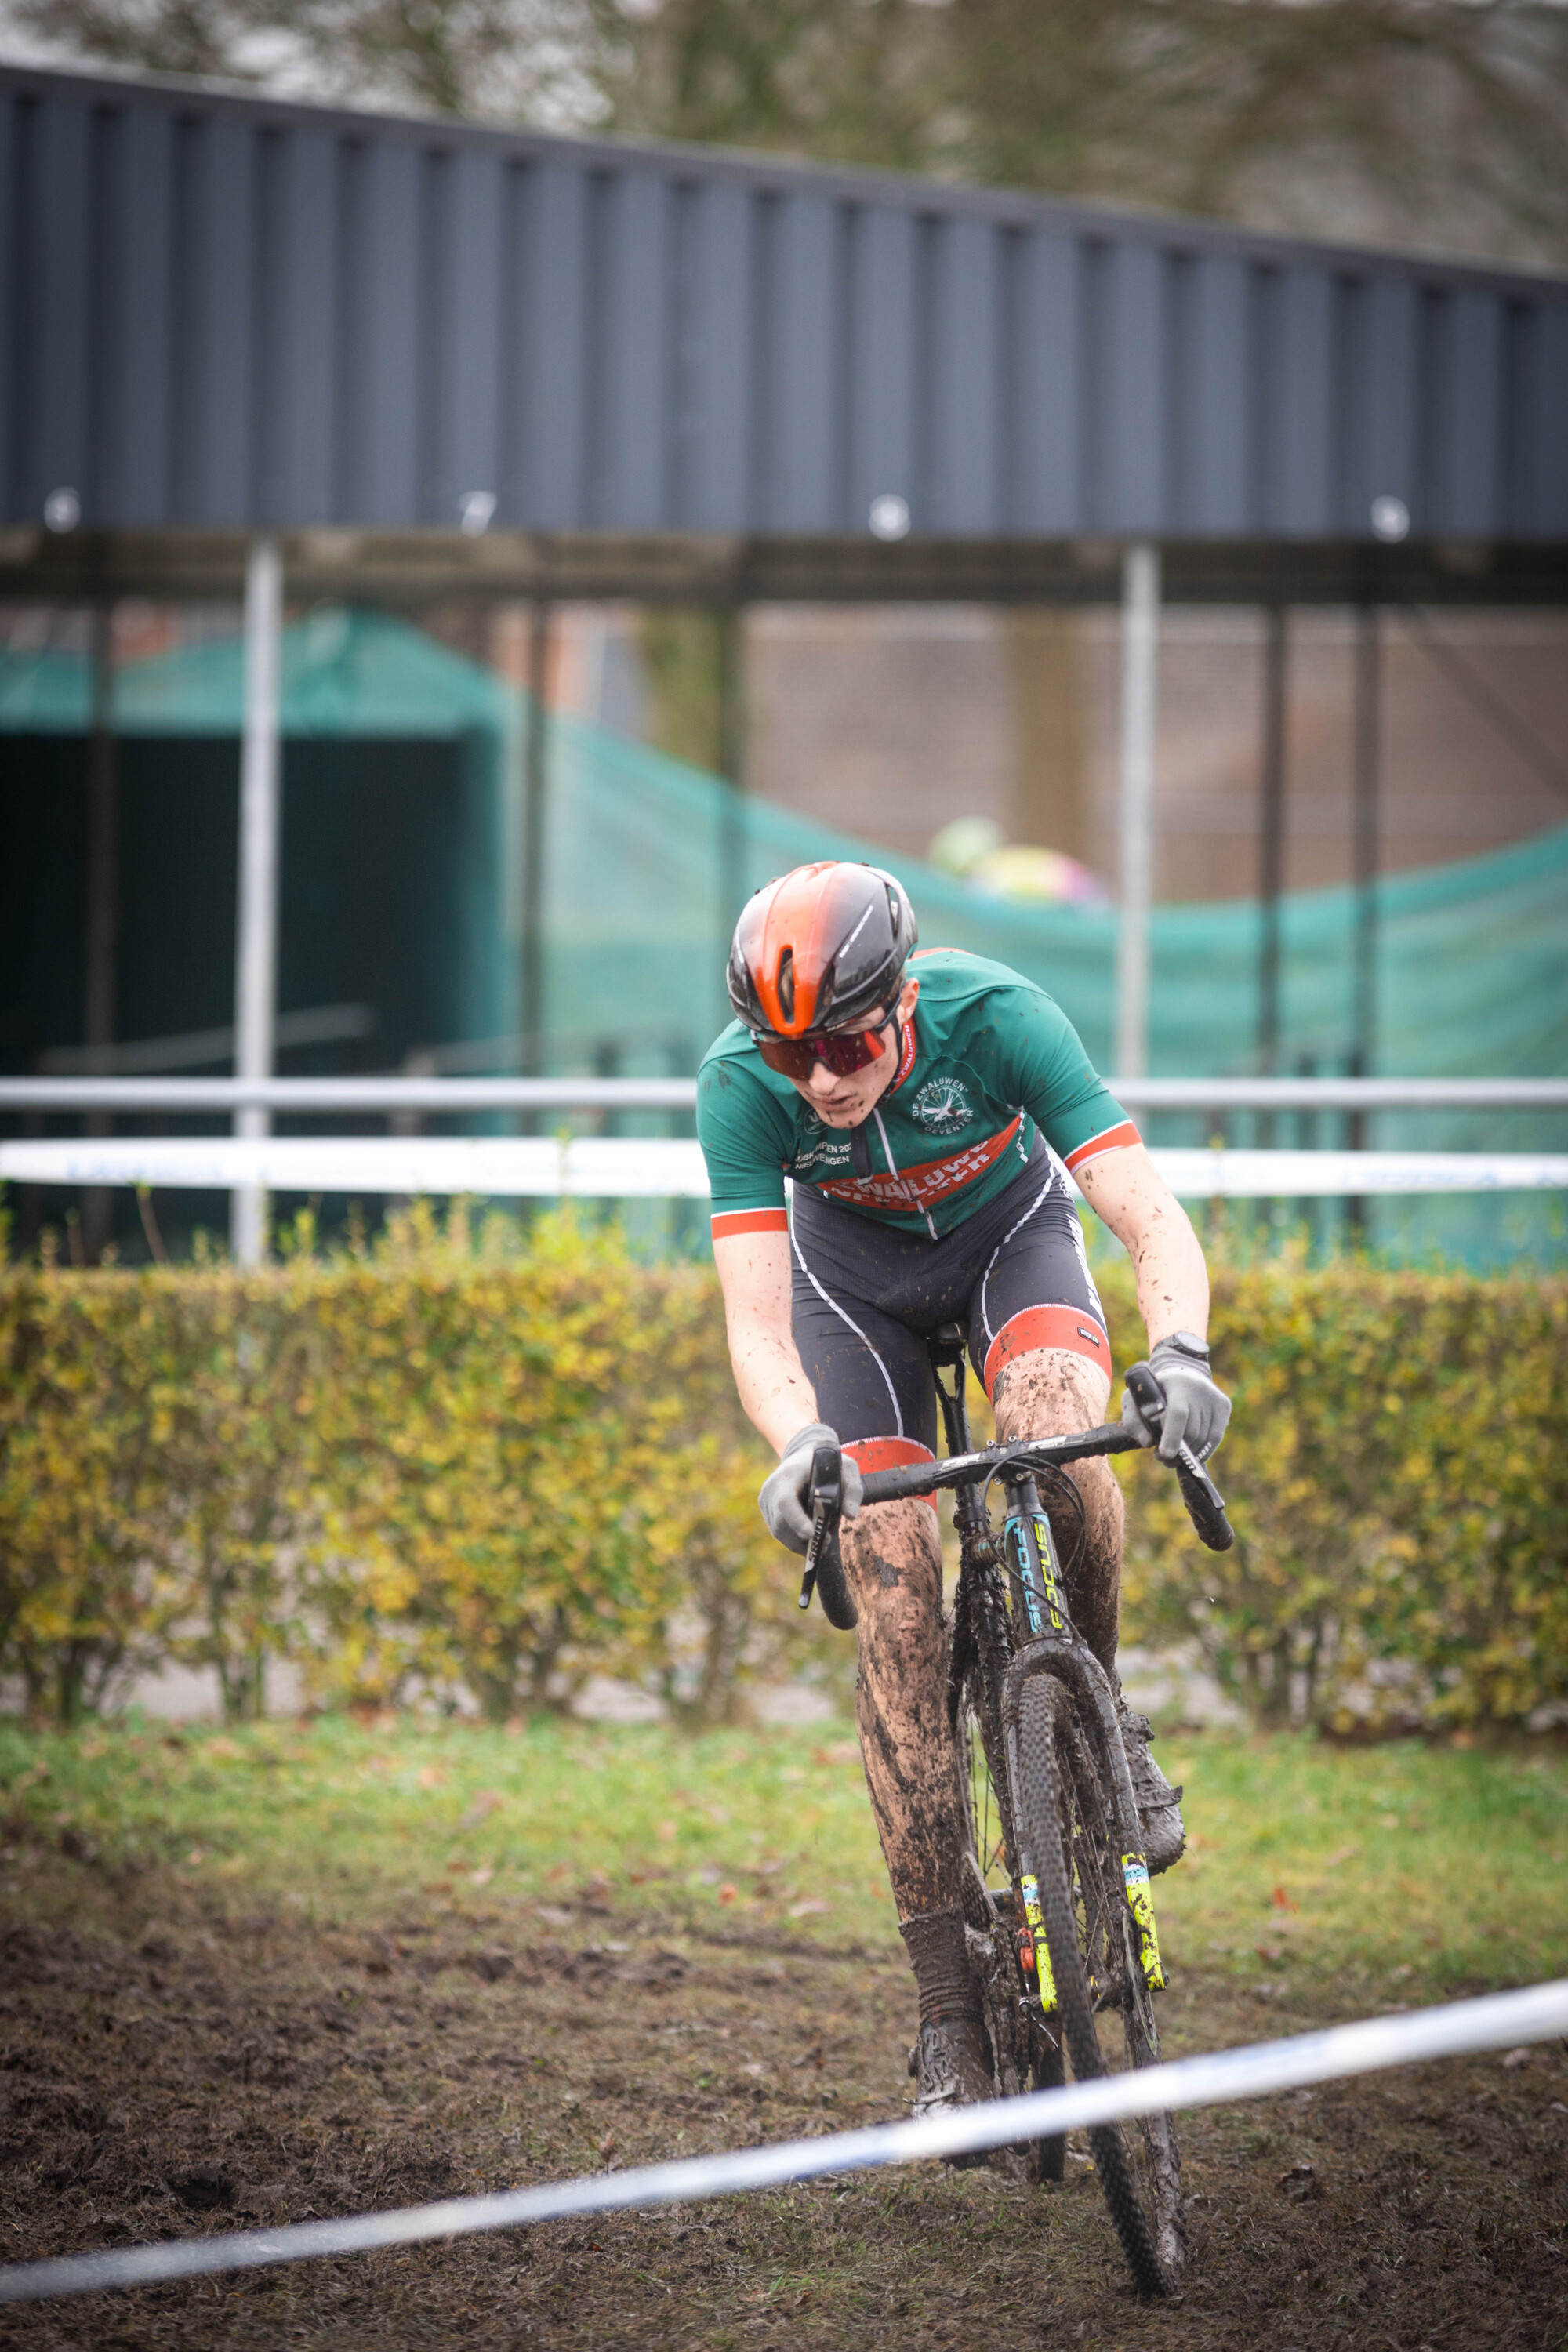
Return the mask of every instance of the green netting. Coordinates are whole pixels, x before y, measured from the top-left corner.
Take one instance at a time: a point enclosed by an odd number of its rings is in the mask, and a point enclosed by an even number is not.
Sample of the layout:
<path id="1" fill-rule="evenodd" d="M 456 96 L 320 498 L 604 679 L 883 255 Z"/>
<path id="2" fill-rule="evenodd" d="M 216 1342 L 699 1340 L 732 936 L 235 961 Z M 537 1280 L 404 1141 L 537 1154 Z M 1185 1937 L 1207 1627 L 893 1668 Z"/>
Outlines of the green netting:
<path id="1" fill-rule="evenodd" d="M 485 729 L 503 736 L 518 716 L 518 698 L 493 674 L 421 631 L 383 615 L 330 606 L 286 626 L 282 641 L 280 716 L 285 735 L 432 740 Z M 122 666 L 114 677 L 110 713 L 115 732 L 153 736 L 238 734 L 243 722 L 244 649 L 239 637 L 227 635 Z M 81 655 L 52 651 L 0 651 L 0 733 L 85 732 L 90 724 L 91 689 L 89 666 Z"/>
<path id="2" fill-rule="evenodd" d="M 924 943 L 973 947 L 1034 977 L 1063 1004 L 1102 1068 L 1110 1063 L 1116 919 L 1112 909 L 1026 908 L 984 896 L 930 867 L 750 797 L 647 748 L 562 718 L 549 725 L 542 948 L 547 1067 L 689 1071 L 723 1019 L 722 957 L 740 898 L 777 872 L 823 856 L 867 856 L 893 866 L 912 894 Z M 1544 1075 L 1568 1072 L 1568 826 L 1488 857 L 1387 878 L 1378 889 L 1376 1070 L 1387 1076 Z M 285 632 L 283 726 L 289 735 L 383 737 L 485 734 L 492 738 L 496 841 L 518 844 L 527 698 L 421 633 L 381 615 L 320 612 Z M 1153 916 L 1150 1068 L 1172 1076 L 1218 1076 L 1255 1071 L 1260 917 L 1255 902 L 1160 907 Z M 1338 1076 L 1350 1066 L 1355 901 L 1348 889 L 1289 895 L 1282 908 L 1280 1069 Z M 1517 1254 L 1563 1255 L 1562 1204 L 1552 1197 L 1374 1203 L 1372 1237 L 1405 1251 L 1439 1249 L 1479 1261 Z M 126 668 L 116 684 L 115 725 L 128 733 L 238 732 L 243 683 L 239 645 L 228 639 Z M 0 731 L 81 731 L 88 720 L 86 665 L 58 653 L 0 656 Z M 1563 1148 L 1568 1120 L 1520 1113 L 1499 1118 L 1432 1114 L 1381 1115 L 1367 1139 L 1393 1146 Z M 517 939 L 520 876 L 509 853 L 495 873 L 498 937 Z M 1277 1141 L 1331 1144 L 1346 1139 L 1342 1118 L 1279 1120 Z M 1199 1141 L 1207 1122 L 1173 1118 L 1147 1122 L 1155 1140 Z M 1251 1121 L 1232 1120 L 1232 1140 L 1253 1140 Z"/>
<path id="3" fill-rule="evenodd" d="M 1109 908 L 1030 908 L 987 897 L 927 866 L 731 791 L 717 780 L 567 719 L 552 726 L 548 910 L 551 1016 L 562 1025 L 600 1027 L 630 1003 L 658 1003 L 672 1027 L 700 1033 L 720 1014 L 715 943 L 727 940 L 737 894 L 805 859 L 835 856 L 875 858 L 892 866 L 911 892 L 924 943 L 968 946 L 1010 963 L 1047 986 L 1069 1013 L 1095 1059 L 1110 1066 L 1117 917 Z M 1379 890 L 1379 1066 L 1386 1075 L 1543 1074 L 1568 1069 L 1568 827 L 1480 859 L 1384 879 Z M 1260 912 L 1253 901 L 1161 907 L 1154 913 L 1150 1068 L 1172 1075 L 1217 1075 L 1255 1070 Z M 1343 1071 L 1352 1049 L 1354 897 L 1348 889 L 1289 895 L 1282 910 L 1282 1070 L 1309 1057 L 1324 1075 Z"/>
<path id="4" fill-rule="evenodd" d="M 0 650 L 0 733 L 84 733 L 90 724 L 90 680 L 87 663 L 79 656 L 44 650 L 24 652 Z"/>
<path id="5" fill-rule="evenodd" d="M 738 896 L 793 865 L 824 856 L 866 856 L 891 866 L 910 891 L 924 941 L 984 951 L 1037 980 L 1065 1006 L 1100 1067 L 1111 1063 L 1116 919 L 1112 909 L 1026 908 L 983 896 L 931 867 L 733 792 L 717 780 L 568 719 L 552 725 L 547 902 L 547 1025 L 560 1032 L 629 1032 L 628 1069 L 683 1061 L 725 1014 L 716 979 Z M 1385 878 L 1378 890 L 1378 1070 L 1386 1076 L 1549 1075 L 1568 1071 L 1568 826 L 1509 850 L 1456 866 Z M 1254 901 L 1158 908 L 1153 918 L 1150 1069 L 1169 1076 L 1217 1076 L 1255 1072 L 1261 913 Z M 1351 1067 L 1355 899 L 1346 888 L 1290 895 L 1283 903 L 1280 1070 L 1341 1076 Z M 1438 1252 L 1485 1264 L 1525 1253 L 1555 1259 L 1564 1252 L 1562 1203 L 1550 1196 L 1372 1202 L 1368 1237 L 1404 1255 Z M 1367 1139 L 1391 1147 L 1543 1149 L 1568 1143 L 1568 1120 L 1540 1115 L 1380 1114 Z M 1342 1116 L 1276 1121 L 1278 1142 L 1335 1145 L 1349 1139 Z M 1152 1139 L 1202 1141 L 1215 1122 L 1169 1116 L 1143 1122 Z M 1232 1118 L 1231 1140 L 1257 1140 L 1255 1121 Z M 1336 1221 L 1327 1205 L 1303 1213 L 1320 1233 Z"/>

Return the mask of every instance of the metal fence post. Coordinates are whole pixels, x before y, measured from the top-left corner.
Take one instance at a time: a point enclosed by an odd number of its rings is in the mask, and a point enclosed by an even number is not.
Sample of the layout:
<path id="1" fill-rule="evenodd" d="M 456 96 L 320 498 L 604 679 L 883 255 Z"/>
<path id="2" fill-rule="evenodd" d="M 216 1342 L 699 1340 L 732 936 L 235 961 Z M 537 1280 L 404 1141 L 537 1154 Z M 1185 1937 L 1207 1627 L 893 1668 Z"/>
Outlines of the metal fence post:
<path id="1" fill-rule="evenodd" d="M 1151 959 L 1150 932 L 1152 878 L 1152 812 L 1160 584 L 1160 551 L 1150 542 L 1136 542 L 1126 548 L 1123 560 L 1120 827 L 1121 831 L 1121 907 L 1118 936 L 1115 1065 L 1118 1076 L 1139 1076 L 1147 1068 Z"/>
<path id="2" fill-rule="evenodd" d="M 1352 787 L 1353 870 L 1355 902 L 1352 1072 L 1357 1077 L 1370 1077 L 1376 1063 L 1378 917 L 1378 874 L 1380 859 L 1381 709 L 1381 648 L 1379 611 L 1369 603 L 1358 609 L 1355 658 L 1354 719 L 1354 760 Z M 1369 1149 L 1373 1133 L 1369 1114 L 1359 1109 L 1351 1115 L 1349 1142 L 1354 1150 Z M 1368 1220 L 1366 1201 L 1354 1196 L 1348 1204 L 1349 1225 L 1355 1242 L 1364 1241 Z"/>
<path id="3" fill-rule="evenodd" d="M 236 974 L 235 1074 L 245 1080 L 271 1076 L 274 1058 L 280 805 L 280 663 L 282 565 L 279 541 L 260 536 L 251 543 L 247 564 L 245 607 L 245 706 L 241 766 Z M 241 1185 L 231 1195 L 231 1249 L 239 1265 L 254 1265 L 266 1253 L 266 1192 L 259 1185 Z M 260 1138 L 270 1130 L 270 1112 L 252 1106 L 235 1113 L 235 1135 Z"/>
<path id="4" fill-rule="evenodd" d="M 745 715 L 743 655 L 743 608 L 733 604 L 721 610 L 718 615 L 719 768 L 726 788 L 721 802 L 721 837 L 719 847 L 718 971 L 721 976 L 726 969 L 734 926 L 746 896 L 747 817 L 745 796 Z M 721 977 L 717 997 L 717 1013 L 721 1027 L 731 1017 L 727 994 Z"/>
<path id="5" fill-rule="evenodd" d="M 113 730 L 113 604 L 106 599 L 95 604 L 92 615 L 92 703 L 87 779 L 84 1034 L 87 1048 L 106 1051 L 114 1044 L 117 1028 L 117 977 L 120 909 L 118 749 Z M 85 1256 L 90 1264 L 99 1260 L 112 1226 L 112 1194 L 107 1187 L 89 1187 L 83 1196 L 82 1237 Z M 108 1137 L 112 1124 L 102 1113 L 89 1114 L 87 1134 Z"/>
<path id="6" fill-rule="evenodd" d="M 519 1000 L 522 1044 L 520 1066 L 524 1075 L 537 1075 L 543 1067 L 545 1019 L 545 872 L 549 754 L 548 694 L 553 614 L 548 603 L 537 600 L 530 610 L 529 691 L 523 758 L 521 947 Z M 520 1124 L 522 1133 L 535 1131 L 532 1117 L 525 1114 Z"/>
<path id="7" fill-rule="evenodd" d="M 1261 1075 L 1273 1075 L 1277 1070 L 1281 1024 L 1281 903 L 1284 859 L 1285 729 L 1287 643 L 1285 611 L 1276 603 L 1268 608 L 1265 657 L 1259 861 L 1260 933 L 1258 976 L 1258 1065 Z M 1258 1142 L 1266 1146 L 1274 1142 L 1273 1122 L 1267 1115 L 1258 1121 Z"/>
<path id="8" fill-rule="evenodd" d="M 1356 1076 L 1371 1076 L 1376 1063 L 1377 1002 L 1376 979 L 1380 846 L 1381 722 L 1381 648 L 1378 608 L 1368 604 L 1359 611 L 1357 621 L 1353 802 L 1353 864 L 1356 901 L 1353 1027 Z"/>

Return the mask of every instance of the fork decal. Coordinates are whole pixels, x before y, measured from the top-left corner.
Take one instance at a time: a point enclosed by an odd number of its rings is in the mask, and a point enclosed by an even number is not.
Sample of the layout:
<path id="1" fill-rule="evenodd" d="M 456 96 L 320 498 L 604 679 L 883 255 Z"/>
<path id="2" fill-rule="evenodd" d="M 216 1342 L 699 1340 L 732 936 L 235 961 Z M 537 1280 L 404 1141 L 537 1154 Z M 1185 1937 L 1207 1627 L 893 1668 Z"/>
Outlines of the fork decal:
<path id="1" fill-rule="evenodd" d="M 1034 1513 L 1031 1521 L 1035 1536 L 1035 1547 L 1029 1546 L 1025 1519 L 1011 1517 L 1006 1523 L 1006 1540 L 1016 1581 L 1021 1589 L 1028 1630 L 1032 1635 L 1044 1633 L 1047 1621 L 1052 1631 L 1059 1633 L 1064 1629 L 1065 1604 L 1057 1579 L 1057 1569 L 1049 1524 L 1043 1513 Z"/>
<path id="2" fill-rule="evenodd" d="M 1020 1958 L 1026 1970 L 1032 1967 L 1037 1981 L 1042 2009 L 1046 2014 L 1053 2013 L 1058 2006 L 1058 1997 L 1039 1901 L 1037 1881 L 1034 1874 L 1025 1874 L 1020 1882 L 1027 1928 L 1026 1937 L 1020 1939 Z"/>
<path id="3" fill-rule="evenodd" d="M 1163 1990 L 1165 1984 L 1157 1937 L 1148 1867 L 1142 1854 L 1123 1854 L 1121 1864 L 1126 1897 L 1138 1936 L 1139 1958 L 1145 1982 L 1151 1990 Z"/>

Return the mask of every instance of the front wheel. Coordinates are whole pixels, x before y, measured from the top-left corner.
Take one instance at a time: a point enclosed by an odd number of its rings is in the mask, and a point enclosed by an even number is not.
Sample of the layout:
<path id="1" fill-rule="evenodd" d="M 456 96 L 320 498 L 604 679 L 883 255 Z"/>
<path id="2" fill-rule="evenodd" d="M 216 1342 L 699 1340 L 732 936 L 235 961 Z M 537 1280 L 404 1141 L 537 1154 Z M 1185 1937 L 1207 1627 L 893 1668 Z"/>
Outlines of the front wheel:
<path id="1" fill-rule="evenodd" d="M 1058 2021 L 1076 2080 L 1158 2061 L 1158 2042 L 1150 1991 L 1145 1984 L 1094 1740 L 1078 1715 L 1070 1690 L 1048 1672 L 1031 1675 L 1021 1693 L 1012 1792 L 1020 1877 L 1034 1878 L 1058 2001 Z M 1178 2283 L 1182 2258 L 1179 2171 L 1173 2119 L 1164 2115 L 1097 2127 L 1089 2135 L 1096 2171 L 1139 2293 L 1148 2295 L 1169 2294 Z M 1100 2017 L 1121 2029 L 1101 2039 Z"/>

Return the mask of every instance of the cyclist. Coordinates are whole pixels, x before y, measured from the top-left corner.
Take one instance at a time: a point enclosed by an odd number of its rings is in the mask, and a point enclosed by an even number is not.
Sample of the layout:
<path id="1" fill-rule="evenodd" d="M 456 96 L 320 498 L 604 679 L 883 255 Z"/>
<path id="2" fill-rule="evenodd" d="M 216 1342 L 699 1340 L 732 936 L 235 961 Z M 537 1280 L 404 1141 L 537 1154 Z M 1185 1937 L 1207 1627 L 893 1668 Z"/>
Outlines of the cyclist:
<path id="1" fill-rule="evenodd" d="M 1221 1442 L 1231 1407 L 1208 1368 L 1206 1268 L 1195 1234 L 1059 1009 L 1039 987 L 1004 966 L 962 950 L 921 951 L 909 898 L 893 877 L 870 866 L 834 861 L 800 866 L 749 899 L 735 930 L 726 977 L 736 1019 L 712 1045 L 699 1073 L 698 1125 L 711 1186 L 713 1241 L 734 1374 L 744 1410 L 781 1458 L 759 1495 L 763 1516 L 780 1542 L 803 1554 L 810 1538 L 809 1476 L 817 1445 L 843 1444 L 844 1564 L 859 1612 L 858 1731 L 868 1785 L 920 2000 L 916 2112 L 994 2095 L 990 2054 L 963 1927 L 968 1793 L 947 1716 L 938 1518 L 927 1501 L 860 1508 L 860 1474 L 935 1458 L 938 1417 L 924 1336 L 947 1320 L 963 1323 L 1002 1439 L 1064 1433 L 1104 1420 L 1111 1384 L 1110 1348 L 1068 1177 L 1131 1255 L 1153 1367 L 1168 1398 L 1159 1452 L 1173 1460 L 1184 1436 L 1203 1459 Z M 1123 1509 L 1108 1461 L 1075 1465 L 1087 1538 L 1066 1580 L 1075 1621 L 1114 1679 Z M 1149 1753 L 1150 1725 L 1121 1706 L 1151 1871 L 1174 1863 L 1184 1843 L 1178 1798 Z M 1154 1437 L 1124 1394 L 1121 1411 L 1146 1444 Z"/>

